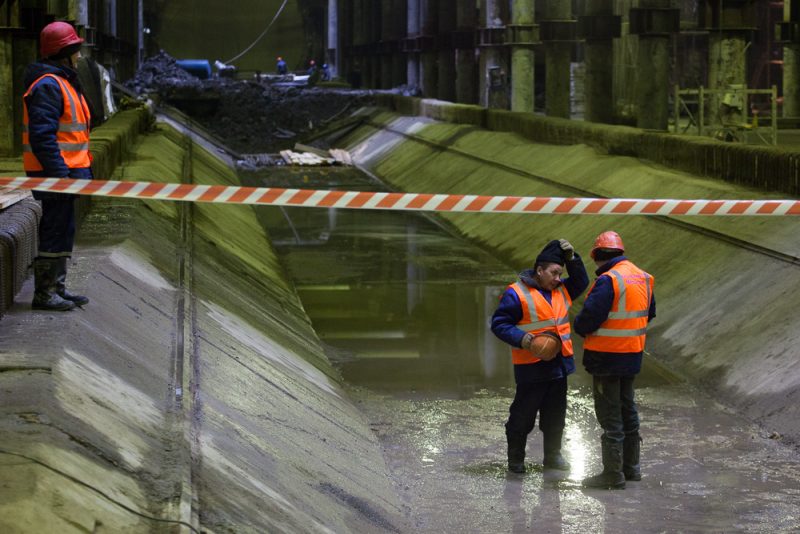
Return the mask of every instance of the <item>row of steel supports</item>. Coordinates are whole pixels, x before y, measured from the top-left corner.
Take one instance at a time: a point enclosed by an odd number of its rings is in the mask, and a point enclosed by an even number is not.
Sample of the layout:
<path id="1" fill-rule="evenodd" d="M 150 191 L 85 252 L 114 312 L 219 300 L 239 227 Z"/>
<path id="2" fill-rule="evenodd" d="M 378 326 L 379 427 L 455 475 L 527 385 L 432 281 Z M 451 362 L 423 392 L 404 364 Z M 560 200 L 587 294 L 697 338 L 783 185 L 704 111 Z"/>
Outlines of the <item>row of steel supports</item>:
<path id="1" fill-rule="evenodd" d="M 671 53 L 673 40 L 681 28 L 680 11 L 673 0 L 640 0 L 622 15 L 614 10 L 624 9 L 618 0 L 593 0 L 575 3 L 571 0 L 539 0 L 537 11 L 535 0 L 381 0 L 329 0 L 328 55 L 342 77 L 371 88 L 390 88 L 404 85 L 425 97 L 532 113 L 535 105 L 536 54 L 543 54 L 544 75 L 544 111 L 548 116 L 571 117 L 571 66 L 576 62 L 576 50 L 581 50 L 584 69 L 584 115 L 588 121 L 608 123 L 617 122 L 614 83 L 615 41 L 631 33 L 638 44 L 631 84 L 634 88 L 631 100 L 636 113 L 636 126 L 665 131 L 669 114 Z M 718 88 L 745 83 L 746 45 L 754 30 L 746 26 L 747 12 L 756 0 L 728 3 L 709 0 L 699 0 L 699 17 L 693 30 L 709 33 L 708 87 Z M 800 114 L 795 77 L 800 50 L 795 42 L 785 43 L 785 111 L 792 115 Z M 787 20 L 799 20 L 787 6 Z M 573 13 L 573 5 L 583 5 L 583 13 Z"/>
<path id="2" fill-rule="evenodd" d="M 334 63 L 340 76 L 368 87 L 387 88 L 405 85 L 418 90 L 426 97 L 533 113 L 535 105 L 536 50 L 544 54 L 545 76 L 545 112 L 551 116 L 570 118 L 571 65 L 577 41 L 585 42 L 586 86 L 586 118 L 600 122 L 614 122 L 613 79 L 613 40 L 619 36 L 620 17 L 613 14 L 613 0 L 594 0 L 588 4 L 580 22 L 572 17 L 572 0 L 550 0 L 544 3 L 543 18 L 537 25 L 535 0 L 480 0 L 479 6 L 470 1 L 420 0 L 384 0 L 380 2 L 361 0 L 329 0 L 328 49 L 329 63 Z M 659 76 L 647 79 L 646 99 L 652 99 L 653 84 L 663 81 L 663 124 L 651 127 L 666 129 L 669 56 L 669 37 L 669 32 L 659 38 L 641 38 L 650 41 L 658 62 L 648 62 L 648 70 L 659 70 Z M 649 0 L 659 8 L 667 0 Z M 668 15 L 678 13 L 672 8 Z"/>

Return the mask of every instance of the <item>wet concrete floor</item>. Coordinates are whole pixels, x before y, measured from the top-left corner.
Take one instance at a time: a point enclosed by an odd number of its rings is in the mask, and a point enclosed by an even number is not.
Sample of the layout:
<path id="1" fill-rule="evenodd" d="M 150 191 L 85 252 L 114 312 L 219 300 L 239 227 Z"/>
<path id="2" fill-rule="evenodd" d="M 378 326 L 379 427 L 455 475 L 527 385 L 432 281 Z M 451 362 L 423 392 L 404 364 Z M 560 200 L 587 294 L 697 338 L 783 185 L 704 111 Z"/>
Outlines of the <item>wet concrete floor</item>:
<path id="1" fill-rule="evenodd" d="M 320 336 L 380 440 L 393 483 L 416 530 L 428 532 L 800 532 L 800 455 L 773 439 L 777 430 L 761 428 L 724 407 L 648 357 L 636 387 L 642 425 L 642 482 L 630 482 L 623 491 L 583 490 L 579 480 L 600 470 L 599 427 L 594 419 L 589 376 L 580 368 L 580 344 L 576 348 L 579 371 L 571 377 L 564 451 L 573 468 L 568 473 L 541 469 L 541 435 L 536 429 L 528 439 L 528 473 L 522 476 L 506 473 L 503 425 L 513 394 L 513 374 L 508 347 L 493 337 L 487 326 L 499 295 L 520 269 L 503 264 L 494 255 L 454 236 L 428 218 L 414 214 L 372 211 L 258 208 L 262 218 Z M 386 189 L 355 171 L 282 171 L 258 176 L 258 185 L 359 190 Z"/>

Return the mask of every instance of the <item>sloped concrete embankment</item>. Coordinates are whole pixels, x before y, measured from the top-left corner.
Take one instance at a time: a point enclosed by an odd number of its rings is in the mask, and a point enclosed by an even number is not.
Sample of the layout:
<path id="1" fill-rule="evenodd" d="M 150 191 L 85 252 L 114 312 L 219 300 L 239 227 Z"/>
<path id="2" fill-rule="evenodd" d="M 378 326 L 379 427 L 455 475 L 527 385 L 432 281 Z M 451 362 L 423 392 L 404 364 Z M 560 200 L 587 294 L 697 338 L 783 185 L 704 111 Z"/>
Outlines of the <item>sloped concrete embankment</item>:
<path id="1" fill-rule="evenodd" d="M 796 195 L 800 195 L 800 151 L 783 147 L 763 146 L 721 142 L 707 137 L 687 135 L 675 135 L 623 126 L 618 126 L 540 116 L 528 113 L 523 113 L 389 94 L 377 95 L 378 104 L 403 115 L 425 116 L 434 119 L 457 124 L 467 124 L 494 131 L 515 133 L 533 142 L 561 145 L 585 144 L 593 147 L 603 153 L 641 158 L 681 171 L 720 179 L 745 186 L 751 186 Z"/>
<path id="2" fill-rule="evenodd" d="M 264 230 L 257 223 L 252 208 L 98 199 L 84 222 L 71 275 L 73 289 L 87 293 L 93 301 L 82 310 L 59 314 L 32 313 L 24 293 L 3 323 L 0 386 L 4 393 L 0 434 L 0 529 L 4 532 L 166 531 L 182 525 L 185 529 L 240 532 L 363 532 L 404 530 L 402 514 L 388 482 L 379 447 L 364 418 L 345 395 L 338 376 L 328 362 L 292 285 L 287 281 Z M 116 169 L 113 179 L 176 181 L 191 160 L 191 174 L 197 183 L 239 184 L 229 168 L 164 125 L 128 144 L 134 159 Z"/>
<path id="3" fill-rule="evenodd" d="M 796 444 L 800 439 L 800 371 L 797 366 L 800 337 L 794 295 L 800 284 L 800 267 L 790 259 L 800 257 L 800 222 L 793 218 L 715 218 L 681 217 L 671 219 L 629 216 L 585 216 L 444 213 L 440 216 L 466 236 L 497 252 L 516 268 L 528 268 L 541 246 L 551 239 L 565 237 L 572 241 L 592 269 L 588 254 L 595 235 L 611 228 L 622 234 L 630 258 L 656 276 L 658 315 L 648 335 L 648 350 L 672 369 L 703 388 L 705 392 L 729 404 Z M 435 122 L 425 117 L 403 117 L 384 110 L 365 110 L 364 125 L 339 143 L 353 152 L 357 162 L 396 188 L 410 192 L 534 196 L 594 196 L 634 198 L 774 198 L 778 195 L 681 173 L 629 157 L 610 157 L 584 145 L 558 146 L 535 144 L 516 134 L 478 129 L 474 125 Z M 783 253 L 783 260 L 734 245 L 730 240 L 747 242 Z"/>

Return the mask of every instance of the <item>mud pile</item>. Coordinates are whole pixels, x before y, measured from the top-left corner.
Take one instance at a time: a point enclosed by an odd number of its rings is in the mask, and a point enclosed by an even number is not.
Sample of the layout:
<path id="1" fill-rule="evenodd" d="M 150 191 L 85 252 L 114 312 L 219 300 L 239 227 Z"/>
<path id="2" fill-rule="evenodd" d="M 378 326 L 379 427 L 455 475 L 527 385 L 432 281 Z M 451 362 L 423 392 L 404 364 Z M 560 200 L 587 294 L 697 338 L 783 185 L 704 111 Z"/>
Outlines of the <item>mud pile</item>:
<path id="1" fill-rule="evenodd" d="M 135 77 L 125 83 L 126 87 L 139 94 L 147 94 L 162 102 L 175 106 L 222 140 L 224 144 L 242 154 L 257 153 L 273 153 L 289 148 L 333 120 L 344 117 L 346 113 L 371 102 L 373 92 L 336 88 L 310 87 L 272 80 L 245 80 L 215 77 L 203 81 L 178 67 L 176 60 L 163 51 L 145 61 Z"/>
<path id="2" fill-rule="evenodd" d="M 151 94 L 171 90 L 175 88 L 191 88 L 200 89 L 203 82 L 177 65 L 177 60 L 162 50 L 160 53 L 144 61 L 134 77 L 123 84 L 138 94 Z"/>

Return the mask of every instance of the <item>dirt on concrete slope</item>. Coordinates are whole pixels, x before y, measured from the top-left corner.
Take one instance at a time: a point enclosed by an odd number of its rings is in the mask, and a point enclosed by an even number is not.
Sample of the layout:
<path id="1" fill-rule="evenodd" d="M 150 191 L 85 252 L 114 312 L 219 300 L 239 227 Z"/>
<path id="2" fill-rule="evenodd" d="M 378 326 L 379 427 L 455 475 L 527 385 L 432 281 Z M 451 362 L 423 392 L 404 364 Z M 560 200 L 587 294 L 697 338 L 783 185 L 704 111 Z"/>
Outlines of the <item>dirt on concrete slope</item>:
<path id="1" fill-rule="evenodd" d="M 178 67 L 176 59 L 163 52 L 145 61 L 135 77 L 125 82 L 125 86 L 140 95 L 147 95 L 175 106 L 225 142 L 227 146 L 241 153 L 271 153 L 293 147 L 295 143 L 311 132 L 357 108 L 372 102 L 373 91 L 294 85 L 290 82 L 257 79 L 245 80 L 220 77 L 201 79 Z"/>

